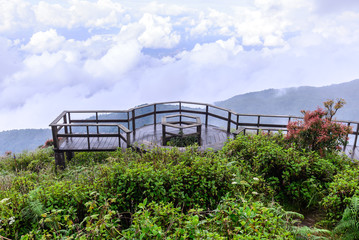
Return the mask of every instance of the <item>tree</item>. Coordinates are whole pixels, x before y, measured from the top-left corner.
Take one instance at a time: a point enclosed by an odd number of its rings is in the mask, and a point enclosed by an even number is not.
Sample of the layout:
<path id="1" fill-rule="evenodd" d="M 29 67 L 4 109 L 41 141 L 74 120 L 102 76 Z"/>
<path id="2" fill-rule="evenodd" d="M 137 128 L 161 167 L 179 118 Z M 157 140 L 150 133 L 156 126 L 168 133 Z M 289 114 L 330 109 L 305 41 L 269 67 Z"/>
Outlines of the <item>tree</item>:
<path id="1" fill-rule="evenodd" d="M 313 111 L 301 111 L 304 115 L 303 120 L 293 121 L 289 122 L 287 128 L 288 130 L 287 139 L 291 142 L 295 143 L 298 148 L 314 151 L 318 151 L 321 155 L 325 155 L 325 153 L 341 150 L 341 146 L 346 145 L 348 140 L 348 134 L 352 131 L 351 127 L 333 120 L 333 117 L 339 109 L 343 107 L 345 103 L 344 99 L 338 99 L 334 105 L 334 100 L 329 100 L 324 103 L 325 110 L 319 107 Z"/>

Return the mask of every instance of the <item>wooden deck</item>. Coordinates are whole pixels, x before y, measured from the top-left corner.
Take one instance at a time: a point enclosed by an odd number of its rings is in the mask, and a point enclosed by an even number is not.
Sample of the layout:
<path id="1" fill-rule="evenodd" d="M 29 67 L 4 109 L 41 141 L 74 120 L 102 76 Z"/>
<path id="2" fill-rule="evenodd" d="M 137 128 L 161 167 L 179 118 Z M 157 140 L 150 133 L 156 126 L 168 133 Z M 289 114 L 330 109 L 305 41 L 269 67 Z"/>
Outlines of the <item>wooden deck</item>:
<path id="1" fill-rule="evenodd" d="M 90 137 L 90 149 L 88 146 L 88 139 L 85 137 L 67 137 L 60 141 L 59 146 L 59 150 L 66 151 L 90 151 L 88 150 L 95 151 L 107 151 L 116 150 L 119 146 L 119 139 L 115 137 Z"/>
<path id="2" fill-rule="evenodd" d="M 160 123 L 155 125 L 148 125 L 137 129 L 135 134 L 133 137 L 133 145 L 147 149 L 151 149 L 159 146 L 164 147 L 161 143 L 162 139 L 162 127 Z M 225 131 L 227 130 L 215 126 L 209 125 L 207 127 L 202 123 L 201 141 L 201 145 L 199 149 L 204 150 L 211 148 L 216 151 L 220 150 L 224 145 L 228 138 L 233 138 L 234 135 Z M 192 133 L 190 129 L 184 129 L 183 133 L 188 134 Z M 173 129 L 174 132 L 178 131 L 178 129 Z M 180 150 L 184 150 L 184 148 L 180 148 Z M 166 146 L 167 149 L 171 147 Z"/>
<path id="3" fill-rule="evenodd" d="M 216 150 L 221 149 L 228 138 L 232 138 L 242 130 L 244 135 L 248 132 L 258 133 L 259 129 L 266 131 L 274 132 L 279 130 L 286 131 L 288 122 L 302 119 L 303 117 L 284 115 L 241 114 L 209 104 L 183 101 L 173 101 L 141 105 L 127 110 L 94 110 L 64 111 L 50 124 L 52 131 L 54 146 L 56 164 L 65 167 L 65 161 L 64 152 L 71 158 L 72 152 L 79 151 L 111 151 L 115 150 L 119 147 L 123 148 L 137 146 L 142 146 L 147 149 L 149 149 L 159 146 L 163 147 L 161 142 L 162 138 L 162 127 L 160 123 L 164 116 L 170 117 L 171 115 L 182 116 L 172 121 L 180 121 L 180 126 L 189 120 L 181 120 L 186 114 L 190 114 L 192 118 L 200 118 L 201 122 L 201 150 L 209 148 Z M 359 122 L 355 121 L 336 121 L 349 126 L 353 127 L 353 132 L 348 135 L 350 144 L 345 150 L 346 154 L 355 159 L 359 158 L 358 138 L 359 134 Z M 186 131 L 195 131 L 195 128 L 189 129 L 179 127 L 172 129 L 173 133 L 168 133 L 167 126 L 170 132 L 171 125 L 165 126 L 165 136 L 179 133 L 179 129 Z M 199 127 L 196 134 L 199 136 Z M 84 130 L 77 131 L 79 127 Z"/>
<path id="4" fill-rule="evenodd" d="M 59 143 L 59 150 L 64 151 L 108 151 L 115 150 L 119 147 L 126 148 L 126 143 L 121 139 L 121 147 L 119 144 L 119 139 L 116 137 L 90 137 L 90 149 L 89 146 L 88 138 L 84 137 L 65 137 Z M 131 133 L 131 145 L 137 147 L 142 147 L 147 150 L 161 146 L 162 138 L 162 127 L 160 123 L 155 125 L 147 125 L 140 128 L 136 129 L 135 133 Z M 206 127 L 202 124 L 201 141 L 200 151 L 209 148 L 211 148 L 216 151 L 221 149 L 228 138 L 233 138 L 234 135 L 226 132 L 226 130 L 218 127 L 209 125 Z M 191 133 L 191 129 L 184 129 L 185 134 Z M 171 129 L 175 132 L 178 129 Z"/>

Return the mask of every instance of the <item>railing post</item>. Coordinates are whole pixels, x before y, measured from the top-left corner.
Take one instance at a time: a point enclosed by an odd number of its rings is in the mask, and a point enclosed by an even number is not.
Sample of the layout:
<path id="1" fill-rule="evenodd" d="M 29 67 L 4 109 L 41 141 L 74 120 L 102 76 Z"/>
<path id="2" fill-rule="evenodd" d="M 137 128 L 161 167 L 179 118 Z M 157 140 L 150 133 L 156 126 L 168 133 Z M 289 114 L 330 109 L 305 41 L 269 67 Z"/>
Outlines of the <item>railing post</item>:
<path id="1" fill-rule="evenodd" d="M 238 130 L 239 126 L 239 115 L 237 115 L 236 126 L 236 130 Z"/>
<path id="2" fill-rule="evenodd" d="M 98 112 L 96 112 L 96 124 L 98 124 Z M 97 134 L 99 134 L 99 126 L 98 125 L 96 126 L 97 130 Z"/>
<path id="3" fill-rule="evenodd" d="M 135 124 L 135 109 L 133 109 L 132 112 L 132 126 L 133 130 L 132 128 L 133 132 L 134 134 L 135 132 L 135 127 L 136 129 Z"/>
<path id="4" fill-rule="evenodd" d="M 118 127 L 118 136 L 119 144 L 119 148 L 121 148 L 121 130 L 119 126 Z"/>
<path id="5" fill-rule="evenodd" d="M 259 133 L 260 119 L 260 118 L 259 114 L 258 116 L 257 125 L 257 136 Z"/>
<path id="6" fill-rule="evenodd" d="M 71 112 L 68 112 L 68 118 L 69 122 L 68 122 L 70 125 L 69 130 L 70 128 L 70 134 L 72 134 L 71 118 L 70 113 Z"/>
<path id="7" fill-rule="evenodd" d="M 157 111 L 156 104 L 154 104 L 154 125 L 156 126 L 157 121 L 156 112 Z"/>
<path id="8" fill-rule="evenodd" d="M 129 111 L 127 111 L 127 117 L 128 129 L 130 129 L 130 121 L 129 118 L 130 120 L 129 115 Z"/>
<path id="9" fill-rule="evenodd" d="M 162 124 L 162 145 L 165 146 L 166 146 L 166 128 L 164 124 Z"/>
<path id="10" fill-rule="evenodd" d="M 66 113 L 63 117 L 63 120 L 64 124 L 68 124 L 67 123 Z M 65 126 L 64 130 L 66 135 L 67 133 L 68 135 L 68 126 Z"/>
<path id="11" fill-rule="evenodd" d="M 230 133 L 231 121 L 231 112 L 228 112 L 228 116 L 227 129 L 227 133 Z"/>
<path id="12" fill-rule="evenodd" d="M 353 146 L 352 154 L 351 158 L 353 159 L 355 155 L 355 151 L 357 143 L 357 140 L 359 132 L 359 123 L 357 123 L 357 128 L 355 134 L 355 138 Z"/>
<path id="13" fill-rule="evenodd" d="M 126 146 L 128 149 L 130 146 L 130 132 L 126 132 L 127 145 Z"/>
<path id="14" fill-rule="evenodd" d="M 344 149 L 343 147 L 344 154 L 345 153 L 347 145 L 347 141 L 344 145 Z M 347 125 L 348 127 L 349 128 L 351 123 L 349 121 Z M 346 136 L 347 140 L 348 138 L 348 133 Z"/>
<path id="15" fill-rule="evenodd" d="M 182 124 L 182 105 L 180 101 L 179 103 L 179 112 L 180 116 L 179 123 L 181 127 Z"/>
<path id="16" fill-rule="evenodd" d="M 89 130 L 89 126 L 86 126 L 87 133 L 88 147 L 89 151 L 90 149 L 90 143 Z"/>
<path id="17" fill-rule="evenodd" d="M 197 127 L 198 137 L 198 142 L 200 146 L 201 144 L 201 139 L 202 125 L 200 125 Z"/>
<path id="18" fill-rule="evenodd" d="M 210 106 L 206 105 L 206 110 L 205 123 L 206 128 L 208 125 L 208 119 L 209 107 Z"/>
<path id="19" fill-rule="evenodd" d="M 57 135 L 57 126 L 52 126 L 52 130 L 53 142 L 55 151 L 57 149 L 59 149 L 59 143 Z"/>

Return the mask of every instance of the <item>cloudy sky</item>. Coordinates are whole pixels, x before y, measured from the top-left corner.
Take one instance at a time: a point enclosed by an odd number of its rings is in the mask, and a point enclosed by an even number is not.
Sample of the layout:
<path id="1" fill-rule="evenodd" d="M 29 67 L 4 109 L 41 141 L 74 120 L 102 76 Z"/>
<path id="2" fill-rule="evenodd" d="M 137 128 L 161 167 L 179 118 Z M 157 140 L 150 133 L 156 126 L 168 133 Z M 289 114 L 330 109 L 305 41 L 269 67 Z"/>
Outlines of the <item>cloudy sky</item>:
<path id="1" fill-rule="evenodd" d="M 45 128 L 62 110 L 89 109 L 126 109 L 140 104 L 172 100 L 186 100 L 211 103 L 243 93 L 271 88 L 279 88 L 308 85 L 320 86 L 349 81 L 359 78 L 359 1 L 353 0 L 178 0 L 149 1 L 138 0 L 0 0 L 0 130 L 27 128 Z"/>

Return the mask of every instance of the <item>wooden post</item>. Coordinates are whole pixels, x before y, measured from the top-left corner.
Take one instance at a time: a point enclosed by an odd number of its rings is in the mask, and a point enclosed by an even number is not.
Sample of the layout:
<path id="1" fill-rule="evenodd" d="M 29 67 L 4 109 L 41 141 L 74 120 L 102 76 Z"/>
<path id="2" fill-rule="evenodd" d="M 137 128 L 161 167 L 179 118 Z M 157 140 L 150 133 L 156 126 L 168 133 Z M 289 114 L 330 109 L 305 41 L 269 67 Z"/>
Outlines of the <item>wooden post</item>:
<path id="1" fill-rule="evenodd" d="M 66 151 L 66 157 L 67 161 L 73 160 L 72 159 L 74 156 L 74 152 L 70 151 Z"/>
<path id="2" fill-rule="evenodd" d="M 96 124 L 98 124 L 98 112 L 96 112 Z M 98 125 L 96 126 L 97 130 L 97 134 L 99 134 L 99 126 Z"/>
<path id="3" fill-rule="evenodd" d="M 181 127 L 182 124 L 182 105 L 180 101 L 179 103 L 179 112 L 180 116 L 179 123 Z"/>
<path id="4" fill-rule="evenodd" d="M 70 122 L 68 122 L 70 125 L 69 130 L 70 128 L 70 134 L 72 134 L 71 118 L 70 113 L 71 112 L 68 112 L 68 121 Z"/>
<path id="5" fill-rule="evenodd" d="M 205 123 L 206 128 L 208 125 L 208 115 L 209 107 L 210 106 L 206 105 L 206 110 Z"/>
<path id="6" fill-rule="evenodd" d="M 121 148 L 121 130 L 119 126 L 118 127 L 118 136 L 119 144 L 119 148 Z"/>
<path id="7" fill-rule="evenodd" d="M 61 170 L 65 169 L 65 161 L 64 152 L 55 151 L 55 162 L 56 166 L 59 166 Z"/>
<path id="8" fill-rule="evenodd" d="M 200 125 L 197 127 L 198 137 L 198 144 L 201 145 L 201 137 L 202 125 Z"/>
<path id="9" fill-rule="evenodd" d="M 343 152 L 344 150 L 344 154 L 345 153 L 347 145 L 347 141 L 344 145 Z M 348 122 L 347 126 L 350 127 L 350 124 L 352 123 Z M 346 138 L 348 138 L 348 134 L 347 133 Z"/>
<path id="10" fill-rule="evenodd" d="M 87 132 L 88 148 L 90 151 L 90 143 L 89 130 L 89 126 L 86 126 Z"/>
<path id="11" fill-rule="evenodd" d="M 164 124 L 162 124 L 162 145 L 165 146 L 166 146 L 166 128 Z"/>
<path id="12" fill-rule="evenodd" d="M 239 126 L 239 115 L 237 115 L 236 124 L 236 130 L 238 130 Z"/>
<path id="13" fill-rule="evenodd" d="M 231 112 L 228 112 L 228 116 L 227 129 L 227 133 L 230 133 L 231 121 Z"/>
<path id="14" fill-rule="evenodd" d="M 57 126 L 52 126 L 52 132 L 53 140 L 54 148 L 55 150 L 59 148 L 59 143 L 57 135 Z"/>
<path id="15" fill-rule="evenodd" d="M 127 132 L 126 135 L 127 143 L 126 147 L 129 148 L 130 146 L 130 132 Z"/>
<path id="16" fill-rule="evenodd" d="M 133 109 L 132 112 L 132 126 L 133 130 L 132 128 L 134 134 L 135 132 L 136 127 L 135 124 L 135 109 Z"/>
<path id="17" fill-rule="evenodd" d="M 260 116 L 258 116 L 257 125 L 257 136 L 259 133 L 260 119 Z"/>
<path id="18" fill-rule="evenodd" d="M 130 121 L 129 118 L 130 120 L 129 115 L 129 111 L 127 111 L 127 117 L 128 129 L 130 129 Z"/>
<path id="19" fill-rule="evenodd" d="M 66 113 L 63 117 L 63 120 L 64 124 L 68 124 L 67 123 Z M 68 134 L 68 126 L 65 126 L 64 130 L 65 134 Z"/>
<path id="20" fill-rule="evenodd" d="M 355 151 L 357 143 L 357 140 L 359 132 L 359 123 L 357 123 L 357 127 L 355 135 L 355 138 L 353 146 L 352 154 L 351 158 L 353 159 L 355 155 Z"/>
<path id="21" fill-rule="evenodd" d="M 156 104 L 154 104 L 154 124 L 156 127 L 157 120 L 156 113 L 157 109 L 156 108 Z"/>

